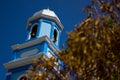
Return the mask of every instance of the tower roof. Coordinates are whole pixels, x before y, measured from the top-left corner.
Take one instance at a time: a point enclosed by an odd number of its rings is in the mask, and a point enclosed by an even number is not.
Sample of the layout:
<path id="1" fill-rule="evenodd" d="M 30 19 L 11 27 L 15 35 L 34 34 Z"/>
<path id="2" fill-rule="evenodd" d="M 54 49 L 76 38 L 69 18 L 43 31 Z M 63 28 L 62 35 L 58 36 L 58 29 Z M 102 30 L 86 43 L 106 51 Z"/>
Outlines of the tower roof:
<path id="1" fill-rule="evenodd" d="M 27 28 L 28 30 L 29 24 L 32 20 L 34 20 L 40 18 L 44 18 L 52 20 L 56 22 L 57 24 L 57 26 L 58 24 L 62 31 L 63 27 L 63 26 L 60 21 L 56 14 L 54 13 L 55 12 L 49 9 L 44 9 L 42 10 L 41 10 L 33 14 L 33 16 L 28 19 Z"/>
<path id="2" fill-rule="evenodd" d="M 59 21 L 60 21 L 56 14 L 54 13 L 55 12 L 49 9 L 44 9 L 42 10 L 41 10 L 33 14 L 33 16 L 35 16 L 41 14 L 47 15 L 53 17 L 57 18 Z"/>

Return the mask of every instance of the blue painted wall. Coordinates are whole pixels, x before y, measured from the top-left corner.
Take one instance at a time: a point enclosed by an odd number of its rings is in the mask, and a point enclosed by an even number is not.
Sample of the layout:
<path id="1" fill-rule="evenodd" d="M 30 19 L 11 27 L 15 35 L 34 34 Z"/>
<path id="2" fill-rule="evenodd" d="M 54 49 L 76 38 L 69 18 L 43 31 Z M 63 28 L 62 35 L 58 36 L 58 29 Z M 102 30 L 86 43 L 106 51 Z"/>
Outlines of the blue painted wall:
<path id="1" fill-rule="evenodd" d="M 45 52 L 44 49 L 45 44 L 44 46 L 45 42 L 41 42 L 43 43 L 37 44 L 37 45 L 26 48 L 20 50 L 14 51 L 14 60 L 22 58 L 21 57 L 21 55 L 26 53 L 26 57 L 27 57 L 33 56 L 41 52 Z M 35 50 L 38 50 L 36 52 L 34 51 L 34 53 L 32 54 L 30 54 L 30 50 L 32 53 L 34 49 Z M 27 54 L 28 51 L 29 54 Z M 28 55 L 29 56 L 27 56 L 27 55 Z"/>
<path id="2" fill-rule="evenodd" d="M 25 71 L 18 71 L 20 72 L 12 73 L 11 80 L 17 80 L 21 75 L 25 74 Z"/>
<path id="3" fill-rule="evenodd" d="M 26 73 L 26 72 L 30 66 L 32 64 L 28 64 L 30 65 L 27 65 L 15 68 L 11 69 L 10 69 L 7 71 L 12 73 L 13 74 L 8 76 L 7 75 L 6 80 L 17 80 L 17 78 Z"/>
<path id="4" fill-rule="evenodd" d="M 41 19 L 38 19 L 31 21 L 30 25 L 27 31 L 28 37 L 27 35 L 27 40 L 34 40 L 35 38 L 34 39 L 30 39 L 30 33 L 32 28 L 34 24 L 38 24 L 38 27 L 37 34 L 36 38 L 40 38 L 42 36 L 46 36 L 44 35 L 48 36 L 48 39 L 49 37 L 52 42 L 53 40 L 54 29 L 56 29 L 58 32 L 57 42 L 55 44 L 53 41 L 53 45 L 58 48 L 59 48 L 60 44 L 59 46 L 60 42 L 60 38 L 61 34 L 60 29 L 56 23 L 54 21 L 45 19 L 43 18 L 39 18 Z"/>
<path id="5" fill-rule="evenodd" d="M 48 36 L 49 39 L 51 34 L 50 35 L 51 31 L 51 29 L 52 27 L 50 23 L 44 22 L 40 22 L 40 31 L 38 32 L 40 32 L 38 37 L 45 36 L 45 35 Z"/>

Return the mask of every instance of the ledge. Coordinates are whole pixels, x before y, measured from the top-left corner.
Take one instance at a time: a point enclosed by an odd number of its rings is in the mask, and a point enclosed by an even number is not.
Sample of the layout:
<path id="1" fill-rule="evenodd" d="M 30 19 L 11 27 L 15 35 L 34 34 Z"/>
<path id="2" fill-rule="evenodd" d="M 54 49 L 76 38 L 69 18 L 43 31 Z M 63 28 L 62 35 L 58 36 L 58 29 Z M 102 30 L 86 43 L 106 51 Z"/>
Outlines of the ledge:
<path id="1" fill-rule="evenodd" d="M 7 63 L 3 64 L 4 66 L 7 70 L 10 69 L 16 68 L 22 66 L 33 63 L 34 59 L 37 59 L 43 56 L 44 53 L 40 53 L 36 55 L 31 57 L 22 58 L 17 60 L 11 61 Z"/>
<path id="2" fill-rule="evenodd" d="M 29 25 L 31 21 L 39 18 L 43 18 L 55 21 L 60 28 L 62 30 L 63 30 L 63 26 L 59 20 L 55 17 L 46 15 L 41 13 L 42 14 L 38 14 L 29 18 L 27 24 L 26 28 L 28 29 L 29 27 Z"/>
<path id="3" fill-rule="evenodd" d="M 52 45 L 52 43 L 48 37 L 47 36 L 43 36 L 35 40 L 29 41 L 25 43 L 21 44 L 16 44 L 12 46 L 12 49 L 15 50 L 19 50 L 29 47 L 34 46 L 34 45 L 42 43 L 44 41 L 46 41 L 50 47 L 52 49 L 54 49 L 52 50 L 56 53 L 58 53 L 58 50 L 54 47 L 56 46 Z"/>

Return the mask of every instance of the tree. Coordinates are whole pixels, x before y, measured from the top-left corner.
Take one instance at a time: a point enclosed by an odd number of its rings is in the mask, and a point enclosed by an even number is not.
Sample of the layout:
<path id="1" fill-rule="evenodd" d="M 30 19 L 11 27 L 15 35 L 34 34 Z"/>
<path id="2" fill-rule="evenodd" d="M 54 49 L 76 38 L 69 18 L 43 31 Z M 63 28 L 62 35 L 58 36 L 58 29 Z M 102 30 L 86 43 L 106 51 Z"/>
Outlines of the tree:
<path id="1" fill-rule="evenodd" d="M 68 33 L 69 39 L 68 37 L 67 43 L 67 47 L 65 50 L 61 50 L 59 53 L 60 56 L 58 57 L 62 59 L 64 63 L 68 65 L 68 68 L 64 71 L 60 71 L 60 74 L 62 74 L 64 78 L 64 79 L 61 78 L 61 76 L 60 76 L 61 80 L 65 80 L 69 79 L 72 71 L 75 75 L 76 79 L 81 80 L 119 80 L 120 78 L 120 13 L 120 1 L 118 0 L 92 0 L 91 3 L 91 5 L 89 5 L 83 10 L 88 13 L 88 17 L 79 24 L 76 26 L 74 30 Z M 54 63 L 54 61 L 48 60 L 49 65 Z M 53 68 L 52 65 L 51 68 Z M 53 74 L 52 78 L 54 76 Z"/>

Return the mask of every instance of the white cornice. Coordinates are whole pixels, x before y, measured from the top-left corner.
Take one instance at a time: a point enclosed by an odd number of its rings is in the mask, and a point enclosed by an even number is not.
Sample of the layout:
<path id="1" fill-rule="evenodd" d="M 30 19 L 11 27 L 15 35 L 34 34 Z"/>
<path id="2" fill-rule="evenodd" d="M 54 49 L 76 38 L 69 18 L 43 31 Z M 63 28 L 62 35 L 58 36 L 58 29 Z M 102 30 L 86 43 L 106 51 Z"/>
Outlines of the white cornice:
<path id="1" fill-rule="evenodd" d="M 14 50 L 19 50 L 29 47 L 34 46 L 34 45 L 42 43 L 44 41 L 46 41 L 50 47 L 52 49 L 54 49 L 52 50 L 56 53 L 58 53 L 58 51 L 54 45 L 52 43 L 50 39 L 46 36 L 43 36 L 39 38 L 38 39 L 26 42 L 27 43 L 13 45 L 12 48 Z"/>
<path id="2" fill-rule="evenodd" d="M 58 23 L 56 24 L 60 27 L 61 31 L 63 30 L 63 26 L 59 20 L 55 17 L 43 14 L 39 13 L 41 14 L 38 14 L 29 18 L 27 24 L 26 28 L 28 29 L 30 22 L 36 19 L 43 18 L 47 19 L 52 20 L 56 23 Z"/>
<path id="3" fill-rule="evenodd" d="M 7 63 L 3 64 L 4 66 L 7 70 L 10 69 L 16 68 L 22 66 L 27 65 L 33 63 L 34 60 L 40 58 L 41 56 L 42 58 L 44 53 L 41 53 L 37 54 L 37 55 L 25 58 L 22 58 L 17 60 L 11 61 Z"/>

